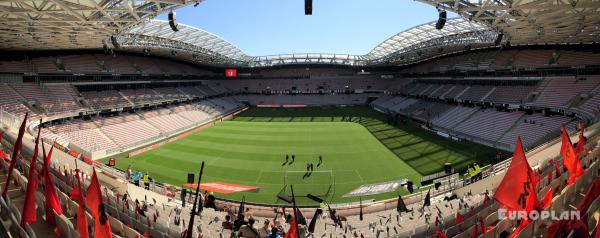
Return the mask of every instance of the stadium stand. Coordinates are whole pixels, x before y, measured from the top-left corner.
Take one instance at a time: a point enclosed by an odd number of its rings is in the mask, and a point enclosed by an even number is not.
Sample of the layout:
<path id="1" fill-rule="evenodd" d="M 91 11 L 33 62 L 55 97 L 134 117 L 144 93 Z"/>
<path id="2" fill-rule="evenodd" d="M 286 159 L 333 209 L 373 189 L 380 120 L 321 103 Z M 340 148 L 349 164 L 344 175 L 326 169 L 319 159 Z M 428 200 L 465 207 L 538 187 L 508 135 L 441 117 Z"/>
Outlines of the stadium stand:
<path id="1" fill-rule="evenodd" d="M 3 110 L 12 113 L 19 114 L 23 114 L 26 112 L 30 112 L 29 108 L 23 103 L 27 100 L 21 96 L 11 87 L 7 84 L 0 84 L 0 89 L 3 93 L 0 94 L 0 102 Z"/>
<path id="2" fill-rule="evenodd" d="M 562 107 L 569 106 L 569 103 L 577 96 L 584 93 L 588 93 L 599 85 L 600 81 L 595 77 L 588 79 L 584 77 L 549 77 L 544 79 L 536 90 L 539 94 L 536 98 L 534 104 L 536 105 L 550 107 Z"/>
<path id="3" fill-rule="evenodd" d="M 355 213 L 344 213 L 344 210 L 339 210 L 340 217 L 344 217 L 344 226 L 352 226 L 350 230 L 367 236 L 406 237 L 410 236 L 421 237 L 431 235 L 434 228 L 443 230 L 449 238 L 474 234 L 474 230 L 481 222 L 489 229 L 483 237 L 498 237 L 504 232 L 510 234 L 518 224 L 505 218 L 500 220 L 497 215 L 500 204 L 489 199 L 492 189 L 485 192 L 472 194 L 468 192 L 456 199 L 447 201 L 441 196 L 432 196 L 431 205 L 423 212 L 419 210 L 423 207 L 420 199 L 416 202 L 407 204 L 408 212 L 397 213 L 385 210 L 378 211 L 376 204 L 364 204 L 365 220 L 360 220 Z M 112 190 L 106 190 L 104 194 L 113 235 L 128 237 L 148 234 L 152 237 L 168 237 L 179 236 L 187 226 L 175 221 L 180 214 L 189 214 L 189 207 L 157 206 L 148 201 L 135 201 L 129 196 L 122 198 Z M 547 210 L 562 211 L 570 207 L 577 207 L 593 181 L 597 179 L 600 163 L 589 160 L 586 164 L 586 170 L 582 177 L 573 185 L 566 185 L 567 172 L 546 182 L 539 183 L 538 194 L 543 195 L 550 187 L 557 193 L 553 197 L 553 205 Z M 17 189 L 10 192 L 7 200 L 0 198 L 1 209 L 12 211 L 2 213 L 3 220 L 7 217 L 12 231 L 16 234 L 23 233 L 23 237 L 31 237 L 33 229 L 37 235 L 44 234 L 52 237 L 52 227 L 40 221 L 29 227 L 21 228 L 17 225 L 21 214 L 19 209 L 23 204 L 24 191 L 27 186 L 27 173 L 17 171 L 14 175 L 17 179 Z M 50 173 L 55 184 L 64 214 L 56 216 L 59 229 L 65 234 L 79 235 L 75 227 L 77 203 L 68 196 L 74 185 L 74 173 L 54 170 L 65 166 L 55 161 Z M 219 222 L 213 223 L 232 213 L 235 221 L 235 210 L 237 205 L 225 202 L 219 204 L 218 209 L 205 208 L 193 227 L 200 227 L 195 233 L 199 232 L 208 237 L 227 236 L 231 234 L 231 230 L 223 229 Z M 289 226 L 281 215 L 270 216 L 260 215 L 258 207 L 253 207 L 257 211 L 254 217 L 259 225 L 265 220 L 272 220 L 277 228 L 286 231 Z M 553 221 L 544 220 L 531 224 L 521 232 L 520 237 L 544 234 L 545 228 Z M 330 226 L 317 226 L 313 235 L 322 236 L 329 234 L 345 234 L 344 229 L 337 229 Z M 86 178 L 81 185 L 85 191 L 90 185 L 88 171 L 79 174 Z M 554 169 L 552 164 L 545 163 L 539 170 L 544 174 Z M 595 199 L 586 213 L 591 215 L 597 208 L 599 199 Z M 19 160 L 17 168 L 28 171 L 27 160 Z M 35 197 L 39 208 L 44 206 L 44 195 Z M 311 209 L 302 209 L 306 218 L 312 217 Z M 89 209 L 87 212 L 88 222 L 94 223 Z M 5 170 L 9 166 L 3 159 L 0 163 Z M 594 222 L 595 216 L 588 216 L 587 222 Z M 331 219 L 326 212 L 322 222 Z M 390 206 L 395 207 L 395 201 L 390 201 Z M 140 209 L 143 204 L 149 205 L 142 210 Z M 2 171 L 2 178 L 6 179 L 6 174 Z M 385 227 L 393 227 L 388 233 Z M 456 221 L 459 214 L 462 222 Z M 439 219 L 441 223 L 434 222 Z M 578 190 L 580 195 L 575 195 Z"/>

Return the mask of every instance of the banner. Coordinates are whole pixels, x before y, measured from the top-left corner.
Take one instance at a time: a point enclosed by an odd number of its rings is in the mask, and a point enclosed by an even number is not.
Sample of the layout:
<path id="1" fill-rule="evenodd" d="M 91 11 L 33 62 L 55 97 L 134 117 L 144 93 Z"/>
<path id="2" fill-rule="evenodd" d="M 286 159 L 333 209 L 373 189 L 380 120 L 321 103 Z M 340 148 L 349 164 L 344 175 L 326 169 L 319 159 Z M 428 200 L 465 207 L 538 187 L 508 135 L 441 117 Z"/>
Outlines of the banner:
<path id="1" fill-rule="evenodd" d="M 239 192 L 258 192 L 260 187 L 234 184 L 230 184 L 221 182 L 210 182 L 208 183 L 204 183 L 200 184 L 200 189 L 223 194 L 229 194 Z M 183 186 L 189 187 L 195 189 L 197 186 L 197 184 L 184 184 Z"/>
<path id="2" fill-rule="evenodd" d="M 362 185 L 359 187 L 343 196 L 344 197 L 351 197 L 371 195 L 385 193 L 394 191 L 407 182 L 407 179 L 402 179 L 400 180 L 392 181 L 373 184 Z"/>

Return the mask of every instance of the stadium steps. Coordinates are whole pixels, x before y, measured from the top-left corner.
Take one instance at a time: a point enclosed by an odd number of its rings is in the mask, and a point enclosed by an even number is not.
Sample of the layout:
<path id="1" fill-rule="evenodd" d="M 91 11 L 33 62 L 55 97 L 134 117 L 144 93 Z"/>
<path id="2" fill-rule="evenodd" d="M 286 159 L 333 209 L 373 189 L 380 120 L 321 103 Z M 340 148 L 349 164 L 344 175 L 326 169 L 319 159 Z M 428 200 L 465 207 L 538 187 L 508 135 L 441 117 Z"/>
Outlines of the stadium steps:
<path id="1" fill-rule="evenodd" d="M 161 127 L 148 120 L 146 120 L 146 117 L 145 117 L 141 114 L 136 111 L 136 115 L 138 115 L 144 120 L 140 120 L 149 127 L 161 132 L 161 134 L 163 134 L 167 132 L 159 128 Z"/>
<path id="2" fill-rule="evenodd" d="M 588 102 L 590 100 L 595 97 L 600 97 L 600 84 L 598 85 L 588 93 L 587 92 L 587 97 L 577 103 L 570 103 L 569 106 L 572 107 L 579 107 L 584 104 Z"/>
<path id="3" fill-rule="evenodd" d="M 439 85 L 439 87 L 438 87 L 434 90 L 430 92 L 426 95 L 424 96 L 427 96 L 429 98 L 433 95 L 438 91 L 442 89 L 444 86 L 445 85 Z"/>
<path id="4" fill-rule="evenodd" d="M 119 147 L 124 146 L 118 143 L 111 137 L 107 134 L 101 129 L 102 127 L 95 122 L 97 121 L 91 120 L 93 124 L 96 128 L 95 130 L 97 130 L 98 134 L 99 134 L 104 138 L 107 140 L 112 142 Z"/>
<path id="5" fill-rule="evenodd" d="M 208 93 L 200 87 L 196 86 L 194 87 L 192 88 L 194 88 L 199 92 L 205 97 L 209 96 L 209 93 Z"/>
<path id="6" fill-rule="evenodd" d="M 466 87 L 463 91 L 462 91 L 459 93 L 453 98 L 452 99 L 454 100 L 458 98 L 459 98 L 471 88 L 471 86 Z"/>
<path id="7" fill-rule="evenodd" d="M 453 85 L 453 86 L 449 88 L 446 92 L 440 95 L 439 98 L 445 98 L 445 96 L 455 88 L 456 88 L 456 85 Z"/>
<path id="8" fill-rule="evenodd" d="M 10 89 L 8 90 L 10 90 L 15 94 L 13 95 L 18 95 L 20 100 L 26 102 L 27 102 L 27 99 L 16 90 L 13 88 L 11 84 L 5 84 L 9 87 L 6 87 Z"/>
<path id="9" fill-rule="evenodd" d="M 124 95 L 121 91 L 117 91 L 120 96 L 124 99 L 132 105 L 130 106 L 134 106 L 135 105 L 131 100 L 130 101 L 128 97 Z"/>
<path id="10" fill-rule="evenodd" d="M 157 91 L 153 89 L 149 89 L 152 90 L 150 91 L 157 95 L 161 98 L 163 99 L 160 101 L 168 101 L 168 100 L 164 98 L 162 94 Z"/>
<path id="11" fill-rule="evenodd" d="M 420 96 L 424 94 L 426 92 L 435 85 L 429 85 L 422 90 L 416 93 L 416 95 Z"/>
<path id="12" fill-rule="evenodd" d="M 482 102 L 493 93 L 496 89 L 496 87 L 495 87 L 491 89 L 487 94 L 482 97 L 480 101 L 482 101 Z"/>
<path id="13" fill-rule="evenodd" d="M 584 94 L 580 94 L 574 97 L 567 103 L 567 107 L 571 108 L 572 107 L 578 107 L 587 101 L 592 97 L 591 94 L 587 93 L 582 93 Z"/>
<path id="14" fill-rule="evenodd" d="M 476 114 L 477 110 L 475 110 L 471 112 L 469 116 L 466 117 L 462 120 L 461 120 L 455 124 L 455 125 L 450 128 L 446 128 L 449 130 L 455 131 L 454 130 L 455 128 L 464 122 L 468 120 L 473 116 Z"/>
<path id="15" fill-rule="evenodd" d="M 180 87 L 176 87 L 177 91 L 182 93 L 188 100 L 193 100 L 194 98 L 194 96 L 189 94 L 182 90 L 181 89 Z"/>
<path id="16" fill-rule="evenodd" d="M 495 143 L 499 143 L 502 138 L 507 134 L 515 129 L 519 124 L 519 122 L 523 121 L 523 120 L 529 116 L 530 115 L 524 114 L 516 120 L 515 121 L 511 127 L 510 127 L 505 131 L 502 134 L 495 142 Z"/>
<path id="17" fill-rule="evenodd" d="M 21 100 L 25 106 L 27 106 L 28 109 L 38 115 L 46 114 L 46 110 L 43 108 L 41 106 L 40 102 L 36 100 L 32 101 L 29 100 L 22 95 L 19 91 L 14 88 L 13 88 L 11 84 L 7 84 L 8 87 L 7 88 L 13 92 L 14 92 L 14 95 L 18 95 Z"/>
<path id="18" fill-rule="evenodd" d="M 543 79 L 539 81 L 538 82 L 537 84 L 525 99 L 523 103 L 531 104 L 532 103 L 536 101 L 541 94 L 542 91 L 545 90 L 545 89 L 549 83 L 550 79 Z"/>

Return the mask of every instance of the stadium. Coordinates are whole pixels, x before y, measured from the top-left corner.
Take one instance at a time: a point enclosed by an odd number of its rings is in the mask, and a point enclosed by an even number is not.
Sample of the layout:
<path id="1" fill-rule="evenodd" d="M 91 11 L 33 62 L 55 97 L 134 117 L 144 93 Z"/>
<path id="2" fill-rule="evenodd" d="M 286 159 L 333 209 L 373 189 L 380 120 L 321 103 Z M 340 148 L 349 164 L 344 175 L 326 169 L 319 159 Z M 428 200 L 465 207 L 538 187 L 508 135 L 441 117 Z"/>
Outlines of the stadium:
<path id="1" fill-rule="evenodd" d="M 592 0 L 524 1 L 419 0 L 405 5 L 425 7 L 436 19 L 399 29 L 364 54 L 332 53 L 284 53 L 261 55 L 248 54 L 235 44 L 178 16 L 176 11 L 190 11 L 218 1 L 162 0 L 119 1 L 115 0 L 13 0 L 0 2 L 0 191 L 1 237 L 155 237 L 286 237 L 600 237 L 600 166 L 597 160 L 600 122 L 600 2 Z M 321 1 L 304 0 L 299 12 L 281 12 L 309 19 L 333 12 L 318 8 Z M 513 218 L 510 213 L 521 212 L 528 216 Z"/>

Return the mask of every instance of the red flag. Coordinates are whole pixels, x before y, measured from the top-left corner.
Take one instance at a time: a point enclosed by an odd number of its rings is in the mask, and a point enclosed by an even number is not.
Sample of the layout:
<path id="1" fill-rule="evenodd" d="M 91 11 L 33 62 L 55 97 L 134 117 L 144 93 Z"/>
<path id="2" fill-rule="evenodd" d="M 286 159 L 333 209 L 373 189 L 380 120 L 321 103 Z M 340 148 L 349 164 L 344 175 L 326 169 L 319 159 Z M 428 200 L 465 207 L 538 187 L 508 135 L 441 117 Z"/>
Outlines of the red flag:
<path id="1" fill-rule="evenodd" d="M 43 151 L 44 157 L 44 164 L 43 169 L 44 181 L 45 187 L 44 185 L 45 202 L 46 216 L 46 220 L 50 225 L 56 226 L 56 223 L 54 219 L 54 212 L 58 215 L 63 214 L 60 202 L 57 195 L 49 170 L 50 163 L 53 152 L 53 145 L 51 148 L 47 156 L 46 157 L 45 151 L 45 147 L 43 143 L 42 144 Z"/>
<path id="2" fill-rule="evenodd" d="M 478 236 L 478 230 L 479 224 L 476 223 L 474 226 L 472 237 L 475 238 L 479 237 Z"/>
<path id="3" fill-rule="evenodd" d="M 0 158 L 3 159 L 8 159 L 8 155 L 2 151 L 2 147 L 0 143 Z M 1 132 L 0 130 L 0 141 L 2 141 L 4 133 L 5 132 Z"/>
<path id="4" fill-rule="evenodd" d="M 561 172 L 559 168 L 559 164 L 558 161 L 559 160 L 555 161 L 554 166 L 555 164 L 555 178 L 557 178 L 561 176 Z"/>
<path id="5" fill-rule="evenodd" d="M 292 221 L 291 221 L 289 230 L 288 231 L 285 235 L 284 238 L 299 238 L 298 221 L 298 217 L 296 203 L 294 194 L 293 190 L 293 186 L 290 185 L 290 186 L 292 193 L 292 200 L 294 216 Z"/>
<path id="6" fill-rule="evenodd" d="M 513 238 L 517 236 L 521 231 L 522 230 L 532 221 L 526 218 L 524 219 L 522 219 L 519 225 L 513 232 L 510 236 L 510 238 Z"/>
<path id="7" fill-rule="evenodd" d="M 12 178 L 12 172 L 14 168 L 17 159 L 21 151 L 22 147 L 22 140 L 25 130 L 28 113 L 26 113 L 22 123 L 19 130 L 18 136 L 13 148 L 13 152 L 9 166 L 7 179 L 4 188 L 2 192 L 2 196 L 5 200 L 7 196 L 8 187 Z"/>
<path id="8" fill-rule="evenodd" d="M 112 238 L 112 233 L 109 222 L 108 215 L 106 214 L 105 207 L 103 203 L 99 203 L 96 213 L 95 220 L 95 227 L 94 238 Z"/>
<path id="9" fill-rule="evenodd" d="M 484 194 L 483 207 L 487 207 L 488 205 L 488 203 L 490 199 L 488 195 L 487 190 Z"/>
<path id="10" fill-rule="evenodd" d="M 516 211 L 529 211 L 533 210 L 538 201 L 535 188 L 536 184 L 535 176 L 527 161 L 525 154 L 523 150 L 521 138 L 519 136 L 515 149 L 511 163 L 503 179 L 494 194 L 494 199 L 505 205 L 510 209 Z"/>
<path id="11" fill-rule="evenodd" d="M 90 209 L 93 216 L 96 217 L 98 216 L 98 209 L 101 202 L 102 204 L 102 196 L 100 186 L 95 169 L 93 169 L 93 172 L 89 187 L 87 192 L 86 203 L 87 205 Z"/>
<path id="12" fill-rule="evenodd" d="M 289 228 L 287 233 L 285 233 L 284 238 L 299 238 L 298 233 L 297 225 L 297 221 L 295 217 L 293 218 L 290 224 L 290 228 Z"/>
<path id="13" fill-rule="evenodd" d="M 77 187 L 74 188 L 71 193 L 71 199 L 75 199 L 78 203 L 79 204 L 77 212 L 77 222 L 76 226 L 77 230 L 79 233 L 81 238 L 89 238 L 88 228 L 88 224 L 86 215 L 85 210 L 85 198 L 82 192 L 81 186 L 81 182 L 79 178 L 79 171 L 76 171 L 76 175 L 75 175 L 78 183 Z"/>
<path id="14" fill-rule="evenodd" d="M 575 148 L 575 152 L 579 155 L 585 151 L 585 145 L 587 141 L 584 135 L 585 130 L 585 126 L 581 121 L 580 126 L 580 130 L 579 139 L 577 143 L 577 147 Z"/>
<path id="15" fill-rule="evenodd" d="M 577 178 L 583 174 L 583 169 L 580 164 L 578 155 L 575 151 L 566 130 L 563 125 L 562 132 L 562 144 L 560 152 L 563 158 L 563 165 L 568 169 L 569 173 L 569 184 L 573 184 Z"/>
<path id="16" fill-rule="evenodd" d="M 39 145 L 40 129 L 38 129 L 38 133 L 35 142 L 35 146 L 32 158 L 31 158 L 29 171 L 28 178 L 27 189 L 24 202 L 22 213 L 21 221 L 21 225 L 30 224 L 35 223 L 37 219 L 35 199 L 35 194 L 37 190 L 38 180 L 36 174 L 37 161 Z"/>
<path id="17" fill-rule="evenodd" d="M 579 219 L 575 219 L 573 220 L 560 220 L 555 222 L 549 226 L 546 232 L 546 237 L 551 238 L 562 237 L 566 237 L 572 232 L 574 233 L 573 237 L 584 238 L 589 238 L 590 236 L 588 232 L 587 224 L 583 221 Z M 595 236 L 598 237 L 598 235 Z"/>
<path id="18" fill-rule="evenodd" d="M 464 216 L 459 212 L 457 212 L 455 221 L 455 225 L 458 224 L 462 223 L 464 220 Z"/>

